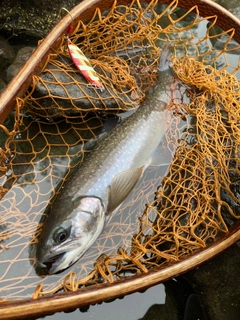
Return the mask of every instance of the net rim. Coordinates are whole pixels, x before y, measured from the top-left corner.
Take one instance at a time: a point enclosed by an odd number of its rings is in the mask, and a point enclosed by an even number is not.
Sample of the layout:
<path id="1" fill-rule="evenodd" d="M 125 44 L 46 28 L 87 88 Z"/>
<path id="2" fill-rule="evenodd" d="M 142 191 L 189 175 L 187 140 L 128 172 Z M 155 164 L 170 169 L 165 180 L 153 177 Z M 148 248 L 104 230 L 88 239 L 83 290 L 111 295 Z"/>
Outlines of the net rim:
<path id="1" fill-rule="evenodd" d="M 211 245 L 199 251 L 181 261 L 176 262 L 166 267 L 155 268 L 145 274 L 138 275 L 112 284 L 104 284 L 86 288 L 73 292 L 60 293 L 53 296 L 39 298 L 35 300 L 31 299 L 17 302 L 15 301 L 2 303 L 0 307 L 0 319 L 16 319 L 26 317 L 40 316 L 55 312 L 72 309 L 83 306 L 126 295 L 146 288 L 183 273 L 197 266 L 223 251 L 240 239 L 240 223 L 235 223 L 234 229 Z M 88 20 L 92 15 L 96 8 L 99 7 L 101 11 L 110 8 L 116 1 L 86 0 L 82 2 L 71 11 L 71 17 L 68 13 L 52 30 L 36 49 L 20 71 L 3 92 L 0 96 L 0 121 L 3 122 L 11 111 L 15 101 L 16 96 L 21 97 L 29 86 L 29 80 L 33 74 L 37 74 L 41 71 L 41 67 L 45 61 L 44 57 L 49 53 L 50 49 L 58 44 L 59 38 L 65 33 L 68 26 L 72 21 L 80 18 L 84 21 Z M 194 4 L 198 6 L 199 12 L 203 17 L 210 14 L 218 16 L 217 23 L 222 29 L 226 30 L 231 27 L 235 29 L 234 39 L 240 43 L 240 21 L 224 8 L 210 0 L 196 0 Z M 193 5 L 191 0 L 178 0 L 178 6 L 189 10 Z M 132 0 L 117 1 L 117 5 L 129 4 Z M 161 0 L 160 3 L 170 4 L 171 0 Z M 151 2 L 146 0 L 142 2 Z"/>
<path id="2" fill-rule="evenodd" d="M 227 234 L 220 238 L 211 245 L 180 261 L 171 264 L 171 265 L 159 268 L 154 268 L 145 274 L 134 276 L 127 279 L 118 281 L 112 284 L 103 284 L 83 288 L 75 292 L 70 292 L 55 294 L 54 299 L 52 297 L 41 297 L 36 300 L 32 299 L 24 301 L 5 302 L 1 304 L 0 309 L 1 310 L 0 319 L 18 319 L 24 317 L 42 316 L 57 312 L 71 310 L 81 307 L 98 303 L 103 302 L 109 299 L 114 299 L 145 289 L 179 275 L 194 268 L 220 253 L 236 242 L 240 240 L 240 223 L 236 223 L 236 227 Z"/>

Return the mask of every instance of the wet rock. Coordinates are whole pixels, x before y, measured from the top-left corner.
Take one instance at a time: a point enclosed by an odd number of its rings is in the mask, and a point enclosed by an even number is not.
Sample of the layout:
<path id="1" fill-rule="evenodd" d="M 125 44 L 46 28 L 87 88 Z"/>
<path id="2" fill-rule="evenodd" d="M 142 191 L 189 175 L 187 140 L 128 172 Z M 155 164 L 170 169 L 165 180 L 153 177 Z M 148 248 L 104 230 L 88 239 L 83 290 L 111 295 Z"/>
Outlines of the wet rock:
<path id="1" fill-rule="evenodd" d="M 234 320 L 239 319 L 240 309 L 240 284 L 239 269 L 238 267 L 240 263 L 240 246 L 234 245 L 220 255 L 196 269 L 185 274 L 184 277 L 201 296 L 204 305 L 210 320 Z"/>
<path id="2" fill-rule="evenodd" d="M 32 52 L 35 48 L 33 47 L 23 47 L 23 48 L 19 50 L 15 59 L 12 65 L 9 66 L 7 70 L 7 80 L 8 82 L 15 76 L 22 66 L 27 60 Z"/>
<path id="3" fill-rule="evenodd" d="M 166 297 L 165 304 L 155 304 L 150 307 L 144 317 L 138 320 L 159 320 L 157 319 L 166 320 L 178 320 L 182 319 L 187 320 L 206 320 L 208 319 L 204 311 L 204 307 L 202 303 L 200 295 L 196 294 L 193 288 L 189 284 L 188 282 L 181 277 L 180 277 L 164 282 L 165 287 Z"/>
<path id="4" fill-rule="evenodd" d="M 0 21 L 0 30 L 8 31 L 11 35 L 13 33 L 18 35 L 23 34 L 40 38 L 44 37 L 51 29 L 60 19 L 60 15 L 59 13 L 61 8 L 65 8 L 70 10 L 76 5 L 82 1 L 76 0 L 51 0 L 53 1 L 45 0 L 27 0 L 23 1 L 15 0 L 1 0 Z"/>
<path id="5" fill-rule="evenodd" d="M 0 92 L 3 91 L 6 86 L 5 82 L 0 78 Z"/>
<path id="6" fill-rule="evenodd" d="M 0 36 L 0 69 L 2 69 L 5 65 L 9 64 L 13 61 L 15 54 L 13 49 L 8 42 L 4 37 Z"/>
<path id="7" fill-rule="evenodd" d="M 129 88 L 123 89 L 125 88 L 118 89 L 113 87 L 110 73 L 105 72 L 109 79 L 105 79 L 104 83 L 105 89 L 103 90 L 95 89 L 84 77 L 78 70 L 74 71 L 68 71 L 60 65 L 49 62 L 44 70 L 39 76 L 39 82 L 29 100 L 27 102 L 25 111 L 28 113 L 49 118 L 60 117 L 77 116 L 83 111 L 97 111 L 111 113 L 115 113 L 120 111 L 124 111 L 137 108 L 139 103 L 138 96 L 134 96 L 129 92 Z M 71 59 L 66 57 L 61 56 L 59 61 L 68 65 L 72 64 Z M 96 67 L 95 69 L 99 74 L 104 73 L 100 68 Z"/>
<path id="8" fill-rule="evenodd" d="M 159 320 L 157 319 L 166 320 L 177 320 L 177 317 L 172 317 L 172 315 L 168 313 L 166 308 L 165 305 L 155 304 L 149 308 L 147 312 L 144 316 L 143 318 L 139 319 L 140 320 Z"/>

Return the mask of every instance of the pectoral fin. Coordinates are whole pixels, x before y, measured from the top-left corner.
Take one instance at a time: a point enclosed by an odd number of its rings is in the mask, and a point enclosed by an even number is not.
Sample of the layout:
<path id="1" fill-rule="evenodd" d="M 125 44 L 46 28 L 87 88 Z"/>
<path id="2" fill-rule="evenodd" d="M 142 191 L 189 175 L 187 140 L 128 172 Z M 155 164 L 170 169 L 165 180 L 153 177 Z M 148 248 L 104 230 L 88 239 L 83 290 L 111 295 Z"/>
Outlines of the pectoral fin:
<path id="1" fill-rule="evenodd" d="M 109 188 L 108 207 L 107 211 L 108 215 L 110 213 L 120 205 L 130 193 L 143 174 L 145 166 L 132 170 L 127 170 L 116 175 L 113 179 L 110 187 Z"/>

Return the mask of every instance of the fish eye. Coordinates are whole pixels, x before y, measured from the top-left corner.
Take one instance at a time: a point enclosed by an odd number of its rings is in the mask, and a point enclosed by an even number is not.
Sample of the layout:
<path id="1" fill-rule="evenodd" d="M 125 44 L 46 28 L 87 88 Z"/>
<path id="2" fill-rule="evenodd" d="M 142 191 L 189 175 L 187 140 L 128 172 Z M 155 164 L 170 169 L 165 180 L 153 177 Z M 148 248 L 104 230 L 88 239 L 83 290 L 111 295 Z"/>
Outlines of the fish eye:
<path id="1" fill-rule="evenodd" d="M 57 243 L 61 243 L 63 242 L 68 238 L 69 234 L 69 228 L 67 229 L 62 228 L 64 227 L 59 226 L 58 227 L 57 226 L 53 232 L 53 240 Z"/>

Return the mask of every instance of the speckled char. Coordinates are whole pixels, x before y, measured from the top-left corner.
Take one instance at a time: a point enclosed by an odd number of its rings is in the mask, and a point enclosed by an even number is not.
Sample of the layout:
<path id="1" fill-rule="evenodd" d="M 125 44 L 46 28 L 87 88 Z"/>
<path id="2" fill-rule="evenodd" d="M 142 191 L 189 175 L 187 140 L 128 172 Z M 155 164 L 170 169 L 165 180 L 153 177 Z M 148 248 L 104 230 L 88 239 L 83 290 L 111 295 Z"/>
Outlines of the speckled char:
<path id="1" fill-rule="evenodd" d="M 166 107 L 165 97 L 173 78 L 173 73 L 169 66 L 170 50 L 168 45 L 163 49 L 160 60 L 159 80 L 153 94 L 149 94 L 139 109 L 111 132 L 108 136 L 100 141 L 96 147 L 80 166 L 75 170 L 62 190 L 60 196 L 56 199 L 53 207 L 43 227 L 39 240 L 37 252 L 38 264 L 42 266 L 49 262 L 53 262 L 49 273 L 55 273 L 70 266 L 82 256 L 99 236 L 109 219 L 130 193 L 141 177 L 147 166 L 151 164 L 154 157 L 154 153 L 165 133 L 165 127 L 164 114 Z M 87 203 L 96 203 L 97 211 L 92 207 Z M 84 231 L 87 224 L 88 233 Z"/>
<path id="2" fill-rule="evenodd" d="M 58 215 L 70 213 L 71 207 L 71 202 L 79 196 L 83 196 L 87 195 L 101 197 L 106 209 L 108 200 L 108 186 L 110 186 L 114 177 L 118 174 L 124 171 L 137 169 L 144 166 L 144 170 L 150 163 L 151 157 L 164 135 L 165 131 L 165 125 L 163 119 L 163 114 L 167 104 L 163 100 L 173 76 L 172 70 L 169 67 L 169 47 L 166 47 L 161 57 L 159 77 L 158 83 L 153 93 L 147 97 L 140 108 L 132 115 L 123 122 L 123 124 L 113 130 L 106 138 L 102 140 L 86 159 L 73 173 L 63 190 L 61 197 L 57 199 L 52 214 L 57 209 Z"/>

